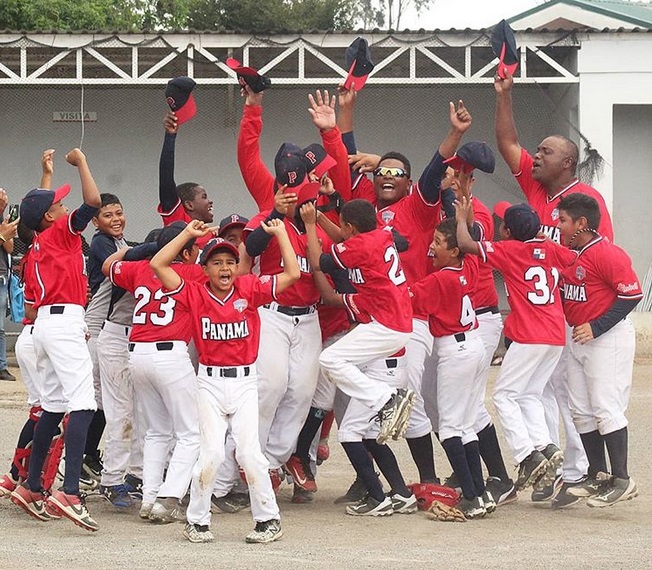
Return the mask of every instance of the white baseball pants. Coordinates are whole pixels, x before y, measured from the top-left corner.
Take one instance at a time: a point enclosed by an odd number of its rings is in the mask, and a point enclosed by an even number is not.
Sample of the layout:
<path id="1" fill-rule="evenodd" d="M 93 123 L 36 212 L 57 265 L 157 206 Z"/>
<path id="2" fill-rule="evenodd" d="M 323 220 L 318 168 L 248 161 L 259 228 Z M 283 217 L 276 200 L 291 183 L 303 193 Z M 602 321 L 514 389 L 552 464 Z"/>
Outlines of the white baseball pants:
<path id="1" fill-rule="evenodd" d="M 486 387 L 493 356 L 499 344 L 503 328 L 502 319 L 500 313 L 494 313 L 488 312 L 477 315 L 478 326 L 476 330 L 480 337 L 484 346 L 485 353 L 480 374 L 481 388 L 481 397 L 477 415 L 474 425 L 474 430 L 477 434 L 492 423 L 492 419 L 486 407 L 485 402 Z"/>
<path id="2" fill-rule="evenodd" d="M 413 331 L 406 346 L 407 364 L 407 387 L 415 391 L 416 397 L 405 435 L 406 438 L 416 438 L 424 436 L 432 431 L 432 424 L 425 410 L 424 399 L 422 395 L 425 360 L 432 354 L 433 344 L 433 337 L 429 329 L 428 322 L 420 319 L 413 319 Z"/>
<path id="3" fill-rule="evenodd" d="M 38 375 L 36 354 L 33 339 L 33 331 L 34 325 L 25 325 L 18 337 L 15 344 L 15 352 L 17 361 L 21 372 L 21 376 L 28 396 L 27 403 L 31 407 L 40 405 L 41 397 L 41 381 Z"/>

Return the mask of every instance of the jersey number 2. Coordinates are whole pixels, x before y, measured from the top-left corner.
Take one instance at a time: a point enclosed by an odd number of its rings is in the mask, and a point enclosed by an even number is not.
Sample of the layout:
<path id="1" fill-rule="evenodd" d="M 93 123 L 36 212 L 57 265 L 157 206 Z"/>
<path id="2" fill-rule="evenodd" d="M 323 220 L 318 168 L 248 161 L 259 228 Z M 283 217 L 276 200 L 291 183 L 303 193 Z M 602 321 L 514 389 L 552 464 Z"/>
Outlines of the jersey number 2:
<path id="1" fill-rule="evenodd" d="M 175 299 L 164 294 L 162 290 L 158 289 L 153 295 L 154 301 L 161 301 L 161 299 L 165 299 L 164 303 L 160 303 L 158 311 L 149 313 L 142 309 L 152 300 L 152 292 L 146 287 L 140 286 L 135 289 L 134 294 L 137 302 L 134 309 L 133 324 L 145 325 L 148 317 L 152 324 L 158 326 L 164 326 L 171 323 L 174 315 Z"/>
<path id="2" fill-rule="evenodd" d="M 388 276 L 395 285 L 400 285 L 406 281 L 406 277 L 400 264 L 399 254 L 394 246 L 391 246 L 386 249 L 384 256 L 384 261 L 392 264 L 388 272 Z"/>

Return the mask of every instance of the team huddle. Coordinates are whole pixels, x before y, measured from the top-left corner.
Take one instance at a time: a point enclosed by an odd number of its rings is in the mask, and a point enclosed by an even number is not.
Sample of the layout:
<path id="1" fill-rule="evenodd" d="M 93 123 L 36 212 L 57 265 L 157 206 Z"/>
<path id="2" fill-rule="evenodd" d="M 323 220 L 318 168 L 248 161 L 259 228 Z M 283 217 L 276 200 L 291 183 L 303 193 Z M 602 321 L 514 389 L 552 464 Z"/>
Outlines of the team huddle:
<path id="1" fill-rule="evenodd" d="M 244 105 L 237 145 L 237 162 L 258 211 L 249 219 L 234 212 L 214 226 L 212 200 L 200 184 L 175 182 L 175 146 L 183 122 L 192 117 L 189 78 L 173 79 L 170 97 L 181 96 L 183 102 L 167 114 L 159 170 L 159 206 L 163 227 L 151 231 L 143 244 L 128 244 L 124 237 L 125 215 L 118 196 L 99 192 L 84 154 L 75 148 L 65 158 L 79 172 L 83 204 L 69 212 L 62 202 L 72 190 L 68 184 L 52 190 L 54 150 L 43 152 L 41 183 L 22 198 L 19 220 L 0 223 L 0 240 L 19 238 L 29 246 L 20 266 L 25 290 L 25 320 L 15 348 L 30 407 L 9 472 L 0 479 L 0 493 L 41 522 L 65 517 L 88 531 L 100 529 L 86 507 L 84 490 L 97 490 L 117 508 L 126 509 L 139 502 L 139 517 L 156 523 L 185 522 L 183 534 L 190 542 L 212 542 L 211 507 L 230 514 L 249 506 L 256 526 L 245 541 L 266 544 L 283 536 L 276 492 L 284 480 L 293 485 L 293 503 L 311 503 L 317 491 L 318 465 L 328 459 L 331 424 L 337 422 L 337 436 L 357 476 L 339 500 L 352 517 L 416 513 L 440 498 L 468 520 L 485 516 L 531 487 L 531 501 L 548 501 L 553 509 L 565 509 L 585 499 L 589 507 L 608 507 L 639 494 L 627 468 L 627 410 L 633 371 L 635 332 L 627 316 L 643 295 L 628 254 L 615 245 L 611 220 L 601 194 L 577 179 L 578 147 L 562 135 L 547 136 L 532 157 L 519 143 L 512 111 L 512 76 L 507 69 L 496 77 L 496 146 L 524 192 L 527 204 L 498 203 L 492 213 L 473 190 L 476 172 L 493 173 L 495 156 L 486 142 L 461 142 L 473 120 L 463 101 L 448 106 L 450 128 L 414 185 L 409 159 L 398 151 L 377 155 L 358 152 L 353 131 L 354 108 L 361 85 L 342 85 L 334 97 L 326 91 L 309 95 L 310 117 L 322 140 L 305 148 L 286 142 L 277 150 L 273 174 L 260 158 L 264 86 L 241 82 Z M 490 364 L 504 332 L 507 350 L 491 396 L 506 440 L 505 458 L 519 468 L 511 478 L 485 400 Z M 420 482 L 407 485 L 388 441 L 406 439 Z M 435 469 L 433 432 L 453 468 L 443 484 Z M 503 274 L 510 311 L 503 326 L 492 271 Z M 91 222 L 96 230 L 85 263 L 81 234 Z M 494 214 L 500 219 L 499 240 L 495 241 Z M 63 484 L 54 488 L 61 459 Z M 560 445 L 560 417 L 565 436 Z"/>

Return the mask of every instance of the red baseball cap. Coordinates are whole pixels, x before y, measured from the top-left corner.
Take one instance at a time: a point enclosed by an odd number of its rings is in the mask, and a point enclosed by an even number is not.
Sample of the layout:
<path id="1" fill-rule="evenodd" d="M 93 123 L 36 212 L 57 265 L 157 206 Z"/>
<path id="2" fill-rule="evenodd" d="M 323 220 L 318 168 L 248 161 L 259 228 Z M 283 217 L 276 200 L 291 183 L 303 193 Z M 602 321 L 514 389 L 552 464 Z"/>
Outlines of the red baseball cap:
<path id="1" fill-rule="evenodd" d="M 172 79 L 168 82 L 165 93 L 166 100 L 170 108 L 176 115 L 178 124 L 181 125 L 195 116 L 197 110 L 195 101 L 192 92 L 197 83 L 191 78 L 183 76 Z"/>
<path id="2" fill-rule="evenodd" d="M 219 237 L 216 237 L 207 242 L 202 251 L 198 262 L 202 265 L 206 265 L 211 256 L 218 250 L 224 250 L 233 255 L 238 263 L 239 261 L 239 251 L 233 244 Z"/>
<path id="3" fill-rule="evenodd" d="M 345 54 L 345 59 L 346 65 L 349 69 L 348 74 L 343 85 L 348 91 L 353 83 L 356 92 L 362 89 L 366 82 L 369 75 L 374 68 L 367 40 L 361 37 L 357 37 L 347 48 Z"/>
<path id="4" fill-rule="evenodd" d="M 263 91 L 271 86 L 271 79 L 265 76 L 259 74 L 257 70 L 251 67 L 242 66 L 240 62 L 233 58 L 227 58 L 226 65 L 235 72 L 241 85 L 245 83 L 256 93 Z"/>
<path id="5" fill-rule="evenodd" d="M 318 199 L 319 191 L 320 187 L 320 183 L 316 182 L 305 182 L 298 190 L 298 195 L 296 205 L 298 207 L 307 202 Z"/>
<path id="6" fill-rule="evenodd" d="M 508 23 L 503 19 L 494 27 L 491 38 L 492 49 L 495 56 L 499 58 L 498 74 L 500 78 L 505 79 L 505 67 L 512 76 L 517 69 L 519 61 L 518 53 L 514 33 Z"/>

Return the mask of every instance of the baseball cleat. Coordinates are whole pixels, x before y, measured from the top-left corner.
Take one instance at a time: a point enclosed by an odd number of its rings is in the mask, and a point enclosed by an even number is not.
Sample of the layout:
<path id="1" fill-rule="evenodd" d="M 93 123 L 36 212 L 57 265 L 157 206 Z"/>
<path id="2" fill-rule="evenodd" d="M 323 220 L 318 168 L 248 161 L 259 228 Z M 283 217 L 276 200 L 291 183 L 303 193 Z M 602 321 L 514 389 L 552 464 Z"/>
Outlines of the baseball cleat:
<path id="1" fill-rule="evenodd" d="M 56 490 L 48 499 L 49 507 L 82 528 L 94 532 L 99 530 L 99 526 L 90 515 L 85 504 L 85 500 L 82 496 L 65 494 L 62 490 Z"/>
<path id="2" fill-rule="evenodd" d="M 142 502 L 139 511 L 139 517 L 144 520 L 148 520 L 150 514 L 153 507 L 154 503 L 150 503 Z"/>
<path id="3" fill-rule="evenodd" d="M 349 488 L 345 494 L 337 498 L 334 502 L 334 504 L 344 504 L 349 503 L 353 504 L 358 502 L 362 500 L 366 497 L 367 493 L 367 489 L 364 483 L 361 478 L 356 478 Z"/>
<path id="4" fill-rule="evenodd" d="M 245 541 L 248 543 L 268 543 L 279 539 L 283 536 L 283 532 L 281 528 L 280 520 L 276 519 L 272 519 L 264 522 L 257 522 L 254 530 L 245 537 Z"/>
<path id="5" fill-rule="evenodd" d="M 301 457 L 293 454 L 288 460 L 285 465 L 285 469 L 292 477 L 295 484 L 305 490 L 313 493 L 317 491 L 317 487 L 314 476 L 311 469 L 309 458 Z"/>
<path id="6" fill-rule="evenodd" d="M 157 524 L 168 524 L 174 522 L 185 522 L 186 518 L 185 508 L 184 510 L 179 499 L 172 497 L 166 498 L 159 498 L 153 505 L 148 517 L 151 522 Z"/>
<path id="7" fill-rule="evenodd" d="M 626 500 L 630 500 L 638 496 L 638 490 L 633 478 L 623 479 L 614 477 L 609 487 L 605 489 L 599 494 L 589 498 L 586 503 L 590 507 L 607 507 Z"/>
<path id="8" fill-rule="evenodd" d="M 400 388 L 383 407 L 378 413 L 376 417 L 380 423 L 380 431 L 376 438 L 377 443 L 384 444 L 390 437 L 394 439 L 399 439 L 405 432 L 414 403 L 417 394 L 412 390 Z"/>
<path id="9" fill-rule="evenodd" d="M 487 513 L 487 512 L 481 497 L 476 497 L 469 499 L 462 497 L 456 507 L 459 510 L 463 513 L 466 519 L 483 518 Z"/>
<path id="10" fill-rule="evenodd" d="M 99 482 L 103 468 L 103 465 L 100 459 L 98 450 L 98 455 L 93 455 L 89 454 L 85 455 L 82 465 L 82 473 L 86 473 L 89 477 L 94 479 Z"/>
<path id="11" fill-rule="evenodd" d="M 142 489 L 143 482 L 141 478 L 129 473 L 125 476 L 124 481 L 124 485 L 128 494 L 134 499 L 142 500 L 143 496 Z"/>
<path id="12" fill-rule="evenodd" d="M 608 473 L 598 472 L 595 477 L 585 477 L 584 479 L 570 487 L 567 492 L 571 495 L 577 497 L 591 497 L 599 494 L 607 489 L 611 485 L 612 477 Z"/>
<path id="13" fill-rule="evenodd" d="M 192 524 L 188 523 L 183 530 L 183 536 L 191 542 L 194 543 L 203 543 L 212 542 L 215 540 L 214 536 L 207 525 Z"/>
<path id="14" fill-rule="evenodd" d="M 291 501 L 291 502 L 295 504 L 305 504 L 313 502 L 314 497 L 313 493 L 305 490 L 294 483 L 293 495 Z"/>
<path id="15" fill-rule="evenodd" d="M 120 484 L 122 485 L 104 486 L 100 485 L 99 490 L 100 494 L 106 498 L 111 504 L 118 508 L 127 508 L 133 506 L 133 500 L 128 492 L 125 484 Z"/>
<path id="16" fill-rule="evenodd" d="M 522 490 L 527 487 L 533 485 L 542 477 L 546 470 L 548 462 L 544 455 L 535 449 L 531 454 L 520 463 L 519 468 L 518 477 L 515 486 L 516 490 Z"/>
<path id="17" fill-rule="evenodd" d="M 347 506 L 345 511 L 347 515 L 358 516 L 389 516 L 393 514 L 393 502 L 391 498 L 387 497 L 381 502 L 368 495 L 368 496 L 360 501 L 356 504 Z"/>
<path id="18" fill-rule="evenodd" d="M 18 481 L 13 478 L 9 472 L 0 478 L 0 498 L 7 497 L 15 490 L 18 485 Z"/>
<path id="19" fill-rule="evenodd" d="M 568 491 L 577 483 L 569 483 L 563 482 L 561 488 L 551 502 L 551 508 L 554 510 L 560 510 L 574 505 L 580 502 L 582 498 L 571 495 Z"/>
<path id="20" fill-rule="evenodd" d="M 533 490 L 531 497 L 531 502 L 543 502 L 551 500 L 554 498 L 561 488 L 563 482 L 561 474 L 555 478 L 552 484 L 547 485 L 544 487 L 541 486 L 543 478 L 538 481 Z"/>
<path id="21" fill-rule="evenodd" d="M 391 499 L 393 511 L 394 514 L 412 514 L 418 512 L 418 502 L 414 494 L 410 495 L 409 497 L 405 497 L 399 494 L 395 494 L 390 497 Z"/>
<path id="22" fill-rule="evenodd" d="M 236 513 L 250 506 L 250 498 L 248 492 L 244 493 L 231 491 L 222 497 L 217 497 L 213 494 L 211 497 L 212 504 L 218 508 L 222 513 Z"/>
<path id="23" fill-rule="evenodd" d="M 546 469 L 541 478 L 534 483 L 534 490 L 542 490 L 550 486 L 554 486 L 555 481 L 557 478 L 557 473 L 563 462 L 563 452 L 555 445 L 551 443 L 546 446 L 542 453 L 548 462 Z"/>
<path id="24" fill-rule="evenodd" d="M 17 486 L 15 490 L 10 495 L 10 500 L 15 504 L 22 508 L 25 512 L 34 518 L 44 522 L 52 520 L 52 516 L 46 511 L 46 495 L 42 492 L 33 492 L 26 487 L 25 483 Z"/>
<path id="25" fill-rule="evenodd" d="M 486 488 L 481 498 L 485 508 L 487 515 L 492 513 L 497 509 L 497 504 L 490 491 L 489 492 Z"/>
<path id="26" fill-rule="evenodd" d="M 513 481 L 510 479 L 503 481 L 497 477 L 488 477 L 486 484 L 486 490 L 491 493 L 497 506 L 502 506 L 516 501 L 518 497 Z"/>

